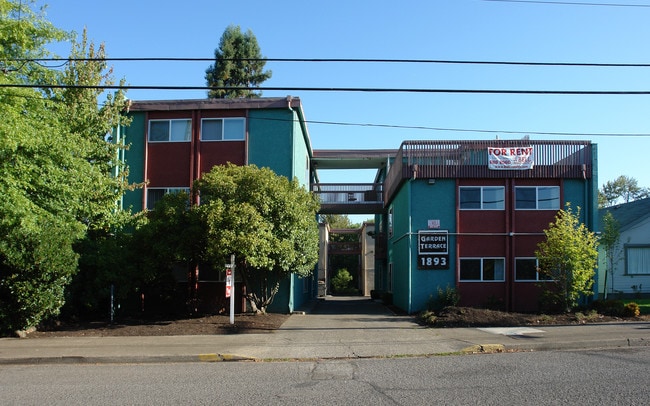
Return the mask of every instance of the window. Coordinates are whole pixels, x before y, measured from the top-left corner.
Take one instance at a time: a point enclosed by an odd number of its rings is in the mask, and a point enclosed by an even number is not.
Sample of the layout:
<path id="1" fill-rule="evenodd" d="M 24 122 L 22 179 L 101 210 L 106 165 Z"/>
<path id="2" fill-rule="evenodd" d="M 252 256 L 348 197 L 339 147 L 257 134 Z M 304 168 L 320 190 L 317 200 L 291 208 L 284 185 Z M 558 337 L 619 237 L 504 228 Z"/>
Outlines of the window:
<path id="1" fill-rule="evenodd" d="M 217 141 L 240 140 L 245 140 L 245 119 L 241 118 L 224 118 L 222 119 L 202 119 L 201 126 L 201 141 Z"/>
<path id="2" fill-rule="evenodd" d="M 388 237 L 391 238 L 392 238 L 393 234 L 393 208 L 391 207 L 388 212 Z"/>
<path id="3" fill-rule="evenodd" d="M 515 187 L 515 206 L 517 210 L 559 210 L 560 206 L 560 190 L 558 186 L 541 186 L 537 187 Z"/>
<path id="4" fill-rule="evenodd" d="M 625 246 L 626 264 L 626 274 L 631 275 L 646 275 L 650 274 L 650 246 Z"/>
<path id="5" fill-rule="evenodd" d="M 184 192 L 189 194 L 191 188 L 147 188 L 147 197 L 146 206 L 148 210 L 153 210 L 157 202 L 161 200 L 165 194 L 172 193 L 177 193 Z"/>
<path id="6" fill-rule="evenodd" d="M 486 186 L 482 187 L 459 187 L 459 208 L 465 210 L 504 210 L 504 187 L 498 186 Z"/>
<path id="7" fill-rule="evenodd" d="M 151 142 L 186 142 L 191 140 L 191 119 L 172 119 L 170 120 L 149 120 L 149 127 L 148 140 Z"/>
<path id="8" fill-rule="evenodd" d="M 460 258 L 460 281 L 505 281 L 505 260 L 502 258 Z"/>
<path id="9" fill-rule="evenodd" d="M 515 258 L 515 281 L 533 281 L 552 280 L 546 275 L 538 272 L 538 260 L 535 258 Z"/>

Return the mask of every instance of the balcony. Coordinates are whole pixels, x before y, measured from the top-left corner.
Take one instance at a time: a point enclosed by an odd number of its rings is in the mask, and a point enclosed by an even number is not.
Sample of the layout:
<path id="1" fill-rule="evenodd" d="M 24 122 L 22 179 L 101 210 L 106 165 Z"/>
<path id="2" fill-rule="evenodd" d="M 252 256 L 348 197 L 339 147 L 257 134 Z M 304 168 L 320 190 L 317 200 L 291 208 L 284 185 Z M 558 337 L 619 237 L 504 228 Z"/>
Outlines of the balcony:
<path id="1" fill-rule="evenodd" d="M 390 201 L 402 183 L 408 179 L 465 178 L 481 179 L 496 178 L 510 178 L 551 179 L 556 178 L 579 179 L 592 179 L 594 169 L 592 144 L 588 141 L 540 141 L 525 139 L 522 140 L 440 141 L 433 140 L 419 141 L 404 141 L 397 153 L 385 180 L 386 188 L 386 201 Z M 488 155 L 487 151 L 489 147 L 517 148 L 522 147 L 532 147 L 534 151 L 534 167 L 528 170 L 491 170 L 488 166 Z"/>
<path id="2" fill-rule="evenodd" d="M 353 184 L 331 183 L 319 183 L 312 185 L 312 192 L 318 196 L 321 203 L 320 214 L 374 214 L 381 213 L 383 209 L 383 185 L 380 183 L 357 183 Z"/>

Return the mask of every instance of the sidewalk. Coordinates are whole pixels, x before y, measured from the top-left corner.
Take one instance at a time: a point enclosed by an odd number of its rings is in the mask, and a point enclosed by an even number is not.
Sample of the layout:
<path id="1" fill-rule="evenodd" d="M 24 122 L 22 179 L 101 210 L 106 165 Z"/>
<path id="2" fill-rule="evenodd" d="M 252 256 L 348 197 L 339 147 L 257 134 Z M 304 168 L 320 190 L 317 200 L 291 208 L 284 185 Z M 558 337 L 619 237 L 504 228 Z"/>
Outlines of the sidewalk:
<path id="1" fill-rule="evenodd" d="M 293 360 L 438 355 L 465 352 L 523 351 L 564 350 L 650 346 L 650 323 L 595 324 L 579 326 L 550 326 L 488 329 L 467 328 L 434 329 L 414 324 L 411 317 L 392 314 L 386 307 L 367 298 L 329 298 L 317 302 L 315 306 L 304 314 L 293 314 L 276 332 L 263 334 L 242 334 L 203 336 L 117 337 L 70 337 L 23 339 L 11 338 L 0 338 L 0 364 L 79 363 L 119 363 L 225 361 L 242 360 Z"/>

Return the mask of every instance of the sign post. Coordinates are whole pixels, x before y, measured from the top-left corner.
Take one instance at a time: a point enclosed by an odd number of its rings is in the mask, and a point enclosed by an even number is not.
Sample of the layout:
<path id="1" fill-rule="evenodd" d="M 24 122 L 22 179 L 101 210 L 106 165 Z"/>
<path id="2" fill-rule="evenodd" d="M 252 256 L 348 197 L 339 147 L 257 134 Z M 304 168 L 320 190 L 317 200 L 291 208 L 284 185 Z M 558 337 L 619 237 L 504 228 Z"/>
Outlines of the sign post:
<path id="1" fill-rule="evenodd" d="M 235 270 L 235 257 L 233 253 L 230 259 L 230 264 L 226 264 L 226 290 L 225 294 L 226 298 L 230 298 L 230 324 L 234 324 L 234 318 L 235 296 L 235 288 L 234 290 L 235 282 L 234 284 L 235 276 L 234 274 Z"/>

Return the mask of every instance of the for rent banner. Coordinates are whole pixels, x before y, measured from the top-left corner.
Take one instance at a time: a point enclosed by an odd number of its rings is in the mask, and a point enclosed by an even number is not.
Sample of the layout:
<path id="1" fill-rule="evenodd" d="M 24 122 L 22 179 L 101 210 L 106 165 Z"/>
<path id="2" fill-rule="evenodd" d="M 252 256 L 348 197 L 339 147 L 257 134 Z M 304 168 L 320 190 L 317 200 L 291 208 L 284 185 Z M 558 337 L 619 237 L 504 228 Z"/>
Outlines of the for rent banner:
<path id="1" fill-rule="evenodd" d="M 525 170 L 533 168 L 534 160 L 534 154 L 533 147 L 511 147 L 507 148 L 499 147 L 488 147 L 488 165 L 489 169 L 498 170 Z"/>

